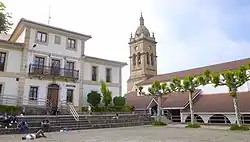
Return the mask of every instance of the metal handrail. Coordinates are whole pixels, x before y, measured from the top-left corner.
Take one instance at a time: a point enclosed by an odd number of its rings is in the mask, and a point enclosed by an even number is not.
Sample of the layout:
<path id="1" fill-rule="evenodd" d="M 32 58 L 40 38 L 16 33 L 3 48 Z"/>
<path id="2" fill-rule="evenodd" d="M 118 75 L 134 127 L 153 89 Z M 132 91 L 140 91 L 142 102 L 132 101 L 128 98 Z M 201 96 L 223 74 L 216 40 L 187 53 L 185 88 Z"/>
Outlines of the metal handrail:
<path id="1" fill-rule="evenodd" d="M 61 109 L 65 109 L 63 108 L 66 107 L 72 115 L 76 121 L 79 121 L 79 114 L 78 113 L 72 104 L 68 103 L 66 100 L 62 100 L 64 101 L 61 101 Z"/>

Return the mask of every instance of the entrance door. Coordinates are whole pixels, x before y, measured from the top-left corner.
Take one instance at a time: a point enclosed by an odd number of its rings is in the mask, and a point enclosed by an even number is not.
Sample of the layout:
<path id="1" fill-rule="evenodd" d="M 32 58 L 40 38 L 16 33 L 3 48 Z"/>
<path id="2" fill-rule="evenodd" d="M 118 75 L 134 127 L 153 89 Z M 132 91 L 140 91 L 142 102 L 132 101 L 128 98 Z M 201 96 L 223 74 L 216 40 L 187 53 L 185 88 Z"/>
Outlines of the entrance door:
<path id="1" fill-rule="evenodd" d="M 52 111 L 56 111 L 58 107 L 58 102 L 59 90 L 59 86 L 56 84 L 50 84 L 48 87 L 48 91 L 47 98 L 51 103 L 51 107 Z"/>

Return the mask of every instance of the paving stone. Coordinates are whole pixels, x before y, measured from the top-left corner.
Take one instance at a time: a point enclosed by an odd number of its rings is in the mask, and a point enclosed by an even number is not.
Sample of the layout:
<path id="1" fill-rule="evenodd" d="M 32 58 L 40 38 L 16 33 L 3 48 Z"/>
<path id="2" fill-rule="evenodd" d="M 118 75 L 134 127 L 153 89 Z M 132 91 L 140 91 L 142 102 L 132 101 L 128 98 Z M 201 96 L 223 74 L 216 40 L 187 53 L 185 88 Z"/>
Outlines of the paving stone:
<path id="1" fill-rule="evenodd" d="M 215 130 L 202 128 L 200 129 L 173 128 L 165 127 L 140 126 L 139 126 L 137 127 L 115 128 L 85 130 L 64 132 L 58 132 L 46 133 L 47 138 L 41 138 L 33 141 L 40 142 L 73 142 L 71 141 L 78 142 L 250 142 L 250 137 L 249 132 L 237 132 L 221 130 Z M 0 135 L 0 141 L 7 142 L 20 142 L 23 135 L 17 134 L 13 135 Z"/>

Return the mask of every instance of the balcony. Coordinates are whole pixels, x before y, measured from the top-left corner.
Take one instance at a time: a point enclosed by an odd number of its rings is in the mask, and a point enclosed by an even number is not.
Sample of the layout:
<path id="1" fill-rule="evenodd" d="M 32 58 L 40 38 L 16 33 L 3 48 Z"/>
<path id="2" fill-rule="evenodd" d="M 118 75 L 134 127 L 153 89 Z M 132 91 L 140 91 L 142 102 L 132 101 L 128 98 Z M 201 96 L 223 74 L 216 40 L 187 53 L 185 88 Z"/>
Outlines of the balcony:
<path id="1" fill-rule="evenodd" d="M 63 68 L 48 66 L 43 66 L 34 64 L 30 64 L 29 67 L 29 76 L 32 77 L 39 77 L 40 79 L 43 78 L 61 79 L 69 80 L 73 80 L 75 81 L 79 79 L 79 70 L 75 70 Z"/>

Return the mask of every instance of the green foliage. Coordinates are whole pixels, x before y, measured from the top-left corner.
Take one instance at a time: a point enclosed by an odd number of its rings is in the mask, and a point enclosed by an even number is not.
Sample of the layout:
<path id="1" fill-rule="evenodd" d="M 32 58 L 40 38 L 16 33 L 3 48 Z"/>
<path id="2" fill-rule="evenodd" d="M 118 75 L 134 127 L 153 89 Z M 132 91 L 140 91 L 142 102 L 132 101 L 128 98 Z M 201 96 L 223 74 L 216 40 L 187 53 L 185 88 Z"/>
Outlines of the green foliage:
<path id="1" fill-rule="evenodd" d="M 155 80 L 152 85 L 152 86 L 148 88 L 148 90 L 151 96 L 152 95 L 160 95 L 160 96 L 168 94 L 172 92 L 170 88 L 171 87 L 168 87 L 166 83 L 162 83 L 162 84 L 157 80 Z"/>
<path id="2" fill-rule="evenodd" d="M 243 131 L 248 131 L 249 129 L 249 127 L 242 125 L 240 126 L 236 124 L 232 124 L 234 125 L 231 125 L 230 130 L 234 130 Z"/>
<path id="3" fill-rule="evenodd" d="M 4 105 L 0 105 L 0 112 L 14 113 L 18 112 L 20 109 L 20 107 L 16 106 L 10 106 Z"/>
<path id="4" fill-rule="evenodd" d="M 125 97 L 119 96 L 117 96 L 113 98 L 113 102 L 114 106 L 124 106 L 125 104 Z"/>
<path id="5" fill-rule="evenodd" d="M 215 87 L 220 86 L 224 86 L 224 85 L 228 87 L 230 94 L 232 97 L 236 97 L 237 94 L 236 93 L 238 88 L 247 82 L 250 78 L 250 77 L 247 73 L 247 67 L 245 66 L 241 66 L 241 67 L 235 70 L 230 71 L 226 71 L 222 73 L 207 73 L 207 76 L 210 77 L 211 83 L 213 83 Z"/>
<path id="6" fill-rule="evenodd" d="M 110 92 L 105 82 L 103 81 L 101 81 L 101 92 L 103 96 L 101 97 L 103 97 L 102 101 L 103 101 L 105 107 L 107 107 L 112 101 L 112 95 L 111 90 Z"/>
<path id="7" fill-rule="evenodd" d="M 188 125 L 184 127 L 187 128 L 200 128 L 201 126 L 197 123 L 193 123 L 195 124 L 188 123 Z"/>
<path id="8" fill-rule="evenodd" d="M 134 110 L 133 106 L 110 106 L 106 107 L 93 107 L 92 110 L 94 112 L 130 112 L 134 111 Z M 82 107 L 82 111 L 84 112 L 88 112 L 88 107 Z"/>
<path id="9" fill-rule="evenodd" d="M 151 124 L 154 126 L 166 126 L 167 124 L 161 121 L 153 121 Z"/>
<path id="10" fill-rule="evenodd" d="M 14 24 L 10 21 L 8 20 L 12 18 L 10 13 L 6 12 L 6 5 L 5 7 L 4 3 L 0 2 L 0 33 L 4 33 L 7 34 L 7 32 L 12 28 L 10 27 Z"/>
<path id="11" fill-rule="evenodd" d="M 91 91 L 87 96 L 87 102 L 93 106 L 96 107 L 100 104 L 101 98 L 101 94 L 95 91 Z"/>

